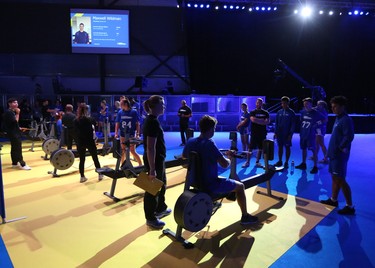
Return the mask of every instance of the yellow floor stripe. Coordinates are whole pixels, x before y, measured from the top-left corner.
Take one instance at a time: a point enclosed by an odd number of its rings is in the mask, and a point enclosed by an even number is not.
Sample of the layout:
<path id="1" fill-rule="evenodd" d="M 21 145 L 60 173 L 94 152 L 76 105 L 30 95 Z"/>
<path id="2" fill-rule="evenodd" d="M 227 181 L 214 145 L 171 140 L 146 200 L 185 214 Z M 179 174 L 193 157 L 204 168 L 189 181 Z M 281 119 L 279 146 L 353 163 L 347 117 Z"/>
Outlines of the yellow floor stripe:
<path id="1" fill-rule="evenodd" d="M 226 266 L 267 267 L 275 261 L 331 211 L 327 208 L 316 202 L 276 192 L 273 194 L 283 197 L 284 202 L 255 193 L 266 189 L 256 187 L 246 190 L 249 211 L 260 218 L 260 223 L 246 230 L 239 224 L 240 212 L 237 203 L 226 201 L 204 229 L 197 233 L 183 232 L 184 237 L 197 246 L 191 250 L 186 250 L 178 243 L 162 235 L 161 231 L 152 231 L 146 227 L 143 211 L 142 191 L 133 184 L 133 179 L 118 180 L 116 196 L 124 199 L 116 204 L 102 193 L 110 190 L 112 179 L 106 178 L 99 183 L 90 157 L 87 157 L 86 176 L 89 180 L 83 184 L 79 183 L 78 158 L 70 170 L 58 172 L 65 175 L 54 179 L 46 172 L 53 169 L 49 162 L 42 159 L 43 153 L 40 147 L 35 148 L 35 152 L 29 152 L 25 144 L 24 157 L 26 161 L 33 169 L 29 171 L 11 169 L 9 145 L 5 144 L 2 151 L 3 176 L 5 188 L 5 200 L 7 219 L 26 216 L 26 219 L 2 225 L 0 231 L 11 258 L 15 267 L 125 267 L 160 267 L 165 264 L 174 267 L 194 267 L 199 264 L 205 267 Z M 184 178 L 186 170 L 178 167 L 168 170 L 169 187 L 166 196 L 167 202 L 171 208 L 182 191 Z M 102 165 L 115 166 L 115 161 L 111 155 L 99 158 Z M 175 230 L 176 224 L 172 215 L 164 219 L 168 228 Z"/>

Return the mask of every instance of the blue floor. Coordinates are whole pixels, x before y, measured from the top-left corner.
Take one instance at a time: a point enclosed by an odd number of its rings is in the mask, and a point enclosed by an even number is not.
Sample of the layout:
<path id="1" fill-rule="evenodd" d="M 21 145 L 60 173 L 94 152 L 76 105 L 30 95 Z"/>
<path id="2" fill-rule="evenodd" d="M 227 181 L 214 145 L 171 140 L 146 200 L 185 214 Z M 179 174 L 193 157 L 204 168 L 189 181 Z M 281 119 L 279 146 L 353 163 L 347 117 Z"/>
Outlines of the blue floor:
<path id="1" fill-rule="evenodd" d="M 347 178 L 352 190 L 353 200 L 356 210 L 356 216 L 339 216 L 336 211 L 332 212 L 274 263 L 271 267 L 375 267 L 375 215 L 373 211 L 375 202 L 375 182 L 372 167 L 375 163 L 375 134 L 356 134 L 352 147 L 351 155 L 348 166 L 348 174 Z M 273 190 L 316 201 L 328 198 L 331 192 L 331 179 L 327 165 L 319 164 L 319 174 L 310 174 L 309 171 L 312 167 L 312 161 L 308 160 L 308 171 L 295 170 L 295 172 L 286 171 L 276 174 L 271 181 Z M 175 155 L 181 154 L 183 147 L 179 146 L 180 142 L 179 133 L 166 132 L 165 137 L 168 150 L 167 160 L 174 159 Z M 252 156 L 249 168 L 242 169 L 243 160 L 238 161 L 237 170 L 240 178 L 245 178 L 264 171 L 254 167 L 255 160 Z M 302 154 L 299 148 L 299 134 L 294 134 L 291 160 L 294 160 L 296 165 L 300 164 Z M 219 148 L 228 149 L 230 145 L 228 132 L 215 133 L 214 138 Z M 0 237 L 0 267 L 13 267 L 2 241 Z M 345 201 L 341 193 L 339 199 L 339 207 L 345 206 Z M 229 170 L 222 170 L 222 176 L 228 176 Z M 136 151 L 143 154 L 143 149 L 141 145 Z M 330 134 L 324 138 L 327 146 Z M 275 160 L 270 163 L 277 162 L 277 156 L 275 153 Z M 293 219 L 290 219 L 290 224 L 293 224 Z M 268 137 L 273 137 L 272 132 Z M 272 240 L 269 247 L 272 248 Z M 322 153 L 318 159 L 322 158 Z M 274 151 L 277 152 L 277 146 Z"/>

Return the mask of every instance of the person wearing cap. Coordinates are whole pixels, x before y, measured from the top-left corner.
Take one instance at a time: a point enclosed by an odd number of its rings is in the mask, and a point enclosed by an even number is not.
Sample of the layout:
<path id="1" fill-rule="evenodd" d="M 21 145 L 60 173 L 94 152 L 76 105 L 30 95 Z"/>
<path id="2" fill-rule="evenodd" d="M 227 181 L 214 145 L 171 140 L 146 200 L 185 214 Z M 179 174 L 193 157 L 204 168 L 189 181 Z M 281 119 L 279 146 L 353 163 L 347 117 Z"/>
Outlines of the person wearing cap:
<path id="1" fill-rule="evenodd" d="M 319 112 L 315 109 L 313 109 L 313 103 L 312 98 L 304 98 L 303 101 L 304 110 L 301 111 L 301 115 L 300 119 L 301 123 L 300 128 L 300 147 L 302 150 L 302 163 L 298 165 L 294 168 L 304 170 L 308 169 L 307 168 L 306 162 L 307 154 L 307 150 L 311 150 L 313 153 L 313 157 L 314 165 L 310 172 L 311 174 L 315 174 L 318 172 L 317 161 L 317 152 L 315 148 L 316 144 L 315 140 L 316 140 L 315 136 L 317 127 L 325 120 L 324 115 Z"/>
<path id="2" fill-rule="evenodd" d="M 276 139 L 278 147 L 278 162 L 276 162 L 275 166 L 279 167 L 283 165 L 282 157 L 283 155 L 283 148 L 285 147 L 286 152 L 285 157 L 284 168 L 288 168 L 289 166 L 288 162 L 291 154 L 292 138 L 293 134 L 295 130 L 295 113 L 289 106 L 290 98 L 284 95 L 281 99 L 281 105 L 282 109 L 277 112 L 275 120 L 275 133 L 274 138 Z"/>

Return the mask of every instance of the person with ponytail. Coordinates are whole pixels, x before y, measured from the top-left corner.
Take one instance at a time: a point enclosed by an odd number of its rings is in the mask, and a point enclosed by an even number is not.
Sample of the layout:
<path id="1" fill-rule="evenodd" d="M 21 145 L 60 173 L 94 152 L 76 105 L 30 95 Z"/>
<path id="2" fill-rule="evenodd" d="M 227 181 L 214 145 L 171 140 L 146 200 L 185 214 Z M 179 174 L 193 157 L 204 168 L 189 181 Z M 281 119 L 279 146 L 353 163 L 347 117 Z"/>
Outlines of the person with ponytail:
<path id="1" fill-rule="evenodd" d="M 144 121 L 143 126 L 143 133 L 144 153 L 143 157 L 144 165 L 148 174 L 150 181 L 156 178 L 160 180 L 164 183 L 159 193 L 155 196 L 145 191 L 144 200 L 144 211 L 147 225 L 156 229 L 162 229 L 165 223 L 159 219 L 172 213 L 165 203 L 166 179 L 165 163 L 166 151 L 166 147 L 164 137 L 164 132 L 158 119 L 160 115 L 164 114 L 165 108 L 164 97 L 157 95 L 153 95 L 143 103 L 144 109 L 147 113 L 147 116 Z"/>
<path id="2" fill-rule="evenodd" d="M 77 110 L 77 116 L 74 122 L 74 126 L 77 139 L 77 148 L 80 160 L 79 164 L 80 180 L 81 184 L 82 183 L 88 180 L 87 179 L 84 174 L 84 168 L 86 152 L 87 148 L 94 162 L 96 169 L 101 168 L 98 158 L 96 145 L 94 137 L 95 127 L 94 128 L 95 123 L 94 119 L 90 117 L 88 110 L 88 105 L 85 103 L 81 103 Z M 103 175 L 99 173 L 98 178 L 99 182 L 103 179 Z"/>

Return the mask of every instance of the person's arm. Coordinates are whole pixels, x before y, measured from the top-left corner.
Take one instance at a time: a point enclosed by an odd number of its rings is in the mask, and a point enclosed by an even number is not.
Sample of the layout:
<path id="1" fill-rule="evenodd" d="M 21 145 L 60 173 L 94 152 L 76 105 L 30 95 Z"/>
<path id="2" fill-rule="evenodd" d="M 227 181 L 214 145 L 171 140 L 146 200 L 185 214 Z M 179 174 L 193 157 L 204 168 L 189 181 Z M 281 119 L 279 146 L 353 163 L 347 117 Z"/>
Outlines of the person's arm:
<path id="1" fill-rule="evenodd" d="M 147 153 L 147 158 L 149 165 L 149 178 L 153 179 L 156 175 L 155 164 L 155 160 L 156 154 L 155 156 L 156 150 L 156 145 L 157 137 L 153 137 L 147 136 L 147 149 L 146 147 Z"/>
<path id="2" fill-rule="evenodd" d="M 230 166 L 231 162 L 232 161 L 227 158 L 223 156 L 225 155 L 221 155 L 218 159 L 218 162 L 221 167 L 226 168 Z"/>
<path id="3" fill-rule="evenodd" d="M 350 148 L 350 144 L 354 138 L 354 130 L 353 123 L 350 117 L 347 117 L 343 123 L 342 131 L 343 133 L 342 139 L 340 143 L 339 148 L 342 152 L 346 153 L 348 152 Z"/>
<path id="4" fill-rule="evenodd" d="M 140 136 L 140 124 L 138 120 L 136 123 L 136 138 L 139 138 Z"/>
<path id="5" fill-rule="evenodd" d="M 115 137 L 116 139 L 119 135 L 118 132 L 119 126 L 119 122 L 116 122 L 115 125 Z"/>

